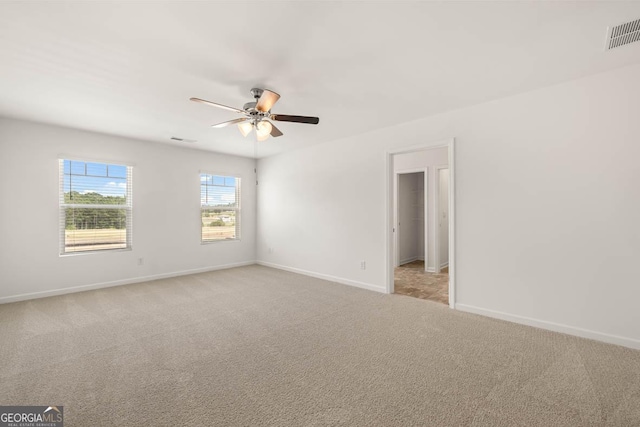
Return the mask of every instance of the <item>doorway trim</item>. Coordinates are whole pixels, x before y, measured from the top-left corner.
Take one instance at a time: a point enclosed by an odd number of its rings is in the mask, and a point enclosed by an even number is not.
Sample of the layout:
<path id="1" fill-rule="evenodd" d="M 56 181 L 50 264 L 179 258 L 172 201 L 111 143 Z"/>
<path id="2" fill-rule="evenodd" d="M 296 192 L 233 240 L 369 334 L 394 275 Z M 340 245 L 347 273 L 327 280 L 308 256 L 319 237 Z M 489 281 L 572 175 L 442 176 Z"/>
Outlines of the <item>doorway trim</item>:
<path id="1" fill-rule="evenodd" d="M 454 309 L 456 300 L 455 288 L 456 270 L 455 244 L 456 240 L 455 229 L 456 222 L 455 207 L 455 138 L 451 138 L 421 145 L 389 150 L 385 153 L 386 175 L 385 196 L 386 212 L 386 276 L 386 293 L 394 293 L 394 278 L 395 256 L 394 252 L 395 226 L 394 201 L 397 191 L 394 187 L 395 183 L 394 160 L 394 155 L 414 152 L 443 147 L 448 147 L 449 187 L 449 307 Z"/>
<path id="2" fill-rule="evenodd" d="M 428 255 L 428 250 L 427 246 L 428 238 L 428 213 L 427 204 L 428 186 L 429 178 L 428 180 L 429 167 L 424 167 L 422 168 L 417 168 L 395 171 L 394 178 L 393 209 L 394 215 L 393 220 L 393 227 L 398 228 L 397 224 L 399 219 L 400 208 L 399 203 L 399 190 L 400 184 L 399 175 L 415 173 L 424 173 L 423 186 L 424 210 L 423 214 L 424 228 L 423 238 L 425 270 L 427 265 Z M 393 236 L 394 238 L 392 242 L 394 255 L 393 262 L 394 268 L 399 266 L 399 233 L 394 231 Z"/>

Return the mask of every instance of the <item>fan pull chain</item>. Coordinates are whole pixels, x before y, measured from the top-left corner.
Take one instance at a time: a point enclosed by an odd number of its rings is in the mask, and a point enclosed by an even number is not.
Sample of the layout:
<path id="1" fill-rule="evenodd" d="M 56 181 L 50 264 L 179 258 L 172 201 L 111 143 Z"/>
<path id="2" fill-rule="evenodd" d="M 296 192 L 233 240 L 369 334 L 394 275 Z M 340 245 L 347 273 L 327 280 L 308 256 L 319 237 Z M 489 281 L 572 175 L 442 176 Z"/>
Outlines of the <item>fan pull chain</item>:
<path id="1" fill-rule="evenodd" d="M 254 161 L 257 162 L 257 136 L 256 139 L 254 142 Z M 258 185 L 257 168 L 256 166 L 254 169 L 254 170 L 256 182 L 256 186 Z"/>

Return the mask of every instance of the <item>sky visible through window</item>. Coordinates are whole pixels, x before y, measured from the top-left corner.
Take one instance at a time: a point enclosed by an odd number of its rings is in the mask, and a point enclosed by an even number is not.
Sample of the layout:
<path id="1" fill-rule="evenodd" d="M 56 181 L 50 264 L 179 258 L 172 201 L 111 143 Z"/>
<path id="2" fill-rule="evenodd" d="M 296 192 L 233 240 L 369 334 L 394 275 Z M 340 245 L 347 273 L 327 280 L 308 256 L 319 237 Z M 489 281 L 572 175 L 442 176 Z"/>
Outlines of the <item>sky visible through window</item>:
<path id="1" fill-rule="evenodd" d="M 200 174 L 201 188 L 201 205 L 211 207 L 232 206 L 236 206 L 236 187 L 237 179 L 233 177 L 229 177 L 216 175 Z"/>
<path id="2" fill-rule="evenodd" d="M 94 193 L 98 193 L 105 197 L 119 197 L 126 198 L 127 180 L 127 166 L 65 160 L 64 161 L 64 193 L 77 192 L 81 194 Z"/>
<path id="3" fill-rule="evenodd" d="M 77 192 L 81 194 L 97 193 L 105 197 L 119 197 L 126 198 L 127 178 L 127 167 L 120 165 L 64 160 L 64 193 Z M 236 192 L 237 178 L 215 175 L 201 174 L 200 178 L 201 184 L 201 205 L 215 207 L 236 205 Z"/>

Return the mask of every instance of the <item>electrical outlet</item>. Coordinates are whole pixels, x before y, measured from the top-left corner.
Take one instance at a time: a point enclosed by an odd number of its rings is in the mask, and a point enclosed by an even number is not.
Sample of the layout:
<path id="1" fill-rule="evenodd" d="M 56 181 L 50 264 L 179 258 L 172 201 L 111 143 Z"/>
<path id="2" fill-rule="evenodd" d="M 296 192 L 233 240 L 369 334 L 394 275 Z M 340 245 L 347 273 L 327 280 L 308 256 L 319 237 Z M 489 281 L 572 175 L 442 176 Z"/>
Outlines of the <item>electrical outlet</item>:
<path id="1" fill-rule="evenodd" d="M 362 260 L 364 261 L 361 261 L 360 266 L 361 270 L 366 270 L 366 261 Z"/>
<path id="2" fill-rule="evenodd" d="M 144 258 L 138 258 L 137 262 L 138 266 L 140 266 L 144 265 Z"/>
<path id="3" fill-rule="evenodd" d="M 268 249 L 268 253 L 273 253 L 274 252 L 273 248 L 269 247 Z"/>

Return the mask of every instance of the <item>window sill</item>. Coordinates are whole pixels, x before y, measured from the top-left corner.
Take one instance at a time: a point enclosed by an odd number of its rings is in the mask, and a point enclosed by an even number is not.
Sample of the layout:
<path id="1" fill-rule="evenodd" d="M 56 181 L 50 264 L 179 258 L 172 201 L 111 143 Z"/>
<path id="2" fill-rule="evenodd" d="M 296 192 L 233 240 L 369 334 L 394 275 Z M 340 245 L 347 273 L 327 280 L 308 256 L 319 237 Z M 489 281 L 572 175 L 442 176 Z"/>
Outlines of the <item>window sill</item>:
<path id="1" fill-rule="evenodd" d="M 232 239 L 224 239 L 208 241 L 201 241 L 200 245 L 206 245 L 219 243 L 224 242 L 234 242 L 241 241 L 241 239 L 239 238 L 236 238 Z"/>
<path id="2" fill-rule="evenodd" d="M 130 246 L 129 248 L 109 249 L 105 249 L 86 251 L 71 252 L 65 253 L 60 253 L 58 257 L 71 257 L 85 255 L 104 253 L 125 252 L 129 252 L 133 250 Z"/>

